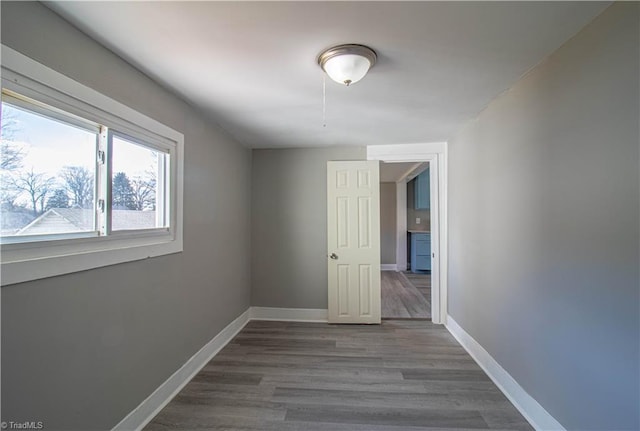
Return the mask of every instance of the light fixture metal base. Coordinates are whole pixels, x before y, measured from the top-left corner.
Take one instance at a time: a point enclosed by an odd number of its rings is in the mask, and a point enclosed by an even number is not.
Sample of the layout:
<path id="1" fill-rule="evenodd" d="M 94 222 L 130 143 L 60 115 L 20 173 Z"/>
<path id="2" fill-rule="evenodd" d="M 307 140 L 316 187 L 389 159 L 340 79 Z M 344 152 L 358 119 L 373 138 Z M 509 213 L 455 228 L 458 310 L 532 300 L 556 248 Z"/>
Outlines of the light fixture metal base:
<path id="1" fill-rule="evenodd" d="M 371 68 L 376 63 L 377 55 L 375 51 L 367 46 L 359 44 L 342 44 L 329 48 L 321 53 L 318 57 L 317 62 L 324 69 L 324 64 L 330 59 L 336 56 L 348 54 L 363 56 L 369 60 Z"/>
<path id="2" fill-rule="evenodd" d="M 375 51 L 367 46 L 358 44 L 344 44 L 340 45 L 334 46 L 324 51 L 318 56 L 317 61 L 322 69 L 331 76 L 331 73 L 325 67 L 330 60 L 340 56 L 347 55 L 363 57 L 368 61 L 369 65 L 367 70 L 374 66 L 377 60 L 377 55 Z M 332 76 L 333 79 L 347 86 L 348 86 L 354 82 L 350 79 L 344 79 L 336 80 L 336 78 Z M 358 80 L 362 77 L 361 75 Z"/>

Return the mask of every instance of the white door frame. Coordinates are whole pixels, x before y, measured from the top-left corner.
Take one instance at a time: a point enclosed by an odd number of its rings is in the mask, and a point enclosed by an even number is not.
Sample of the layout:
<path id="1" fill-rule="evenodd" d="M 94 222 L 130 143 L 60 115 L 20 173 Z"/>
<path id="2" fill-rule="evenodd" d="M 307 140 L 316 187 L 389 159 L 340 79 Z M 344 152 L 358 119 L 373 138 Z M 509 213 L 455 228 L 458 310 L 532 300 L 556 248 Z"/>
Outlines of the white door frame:
<path id="1" fill-rule="evenodd" d="M 447 272 L 448 264 L 447 260 L 448 252 L 447 217 L 447 142 L 435 142 L 433 143 L 385 145 L 367 146 L 367 160 L 377 160 L 385 162 L 428 162 L 437 169 L 431 169 L 431 194 L 437 198 L 432 202 L 431 217 L 431 241 L 433 257 L 432 264 L 432 322 L 446 325 L 447 307 Z"/>
<path id="2" fill-rule="evenodd" d="M 396 182 L 396 271 L 407 271 L 407 182 L 405 178 Z"/>

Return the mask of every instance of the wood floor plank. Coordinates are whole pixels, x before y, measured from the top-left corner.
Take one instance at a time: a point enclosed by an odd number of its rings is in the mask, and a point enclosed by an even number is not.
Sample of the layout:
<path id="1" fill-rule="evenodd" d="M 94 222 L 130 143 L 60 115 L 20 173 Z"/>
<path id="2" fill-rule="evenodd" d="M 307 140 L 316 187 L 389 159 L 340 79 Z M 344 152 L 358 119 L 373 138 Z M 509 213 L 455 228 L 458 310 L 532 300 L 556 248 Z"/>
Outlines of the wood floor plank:
<path id="1" fill-rule="evenodd" d="M 430 292 L 428 298 L 412 284 L 411 280 L 405 276 L 401 272 L 389 271 L 381 271 L 381 290 L 382 318 L 422 318 L 427 319 L 431 317 Z M 430 277 L 428 274 L 421 277 Z"/>
<path id="2" fill-rule="evenodd" d="M 213 398 L 217 397 L 230 399 L 251 400 L 266 400 L 271 399 L 275 390 L 275 385 L 261 384 L 258 386 L 238 385 L 210 382 L 203 383 L 203 382 L 192 381 L 183 388 L 179 395 L 186 395 L 204 398 Z"/>
<path id="3" fill-rule="evenodd" d="M 492 429 L 509 429 L 521 431 L 530 431 L 532 428 L 530 424 L 516 411 L 509 409 L 486 409 L 480 412 L 483 418 Z"/>
<path id="4" fill-rule="evenodd" d="M 531 431 L 531 427 L 493 383 L 443 326 L 428 321 L 404 320 L 385 320 L 382 325 L 332 325 L 317 323 L 277 322 L 251 322 L 211 361 L 182 390 L 146 427 L 147 431 L 189 430 L 300 431 L 441 431 L 481 429 Z"/>
<path id="5" fill-rule="evenodd" d="M 209 370 L 205 368 L 196 375 L 192 381 L 199 382 L 204 382 L 229 383 L 239 385 L 258 385 L 264 375 L 253 373 L 221 372 L 213 370 Z"/>
<path id="6" fill-rule="evenodd" d="M 431 318 L 430 292 L 428 297 L 424 294 L 401 272 L 397 272 L 397 282 L 402 289 L 401 292 L 401 299 L 413 317 L 424 318 Z M 423 275 L 423 277 L 431 277 L 428 275 Z"/>
<path id="7" fill-rule="evenodd" d="M 386 368 L 419 369 L 456 370 L 482 370 L 472 359 L 466 358 L 459 359 L 449 357 L 445 359 L 436 359 L 426 358 L 421 361 L 409 360 L 400 358 L 396 359 L 390 359 L 383 361 L 382 366 Z"/>
<path id="8" fill-rule="evenodd" d="M 498 409 L 507 407 L 510 403 L 505 397 L 497 394 L 486 394 L 482 397 L 478 397 L 474 394 L 450 394 L 445 391 L 436 393 L 400 392 L 364 391 L 306 388 L 290 388 L 276 387 L 272 399 L 279 402 L 328 406 L 343 406 L 389 408 L 469 410 L 490 409 Z"/>
<path id="9" fill-rule="evenodd" d="M 431 427 L 422 427 L 368 424 L 364 425 L 360 424 L 348 424 L 328 423 L 297 421 L 274 421 L 221 415 L 210 419 L 205 427 L 178 428 L 158 423 L 152 423 L 147 426 L 146 431 L 208 431 L 212 430 L 239 431 L 451 431 L 453 428 Z M 477 431 L 477 429 L 469 428 L 455 428 L 456 431 Z M 494 430 L 491 431 L 514 431 L 512 430 Z"/>
<path id="10" fill-rule="evenodd" d="M 408 380 L 426 380 L 449 381 L 487 381 L 491 379 L 481 370 L 462 370 L 440 369 L 435 370 L 433 369 L 404 369 L 402 372 L 403 377 Z"/>
<path id="11" fill-rule="evenodd" d="M 273 339 L 258 337 L 245 337 L 243 338 L 238 338 L 233 341 L 234 344 L 268 347 L 302 348 L 308 347 L 321 349 L 327 347 L 335 347 L 335 341 L 331 340 L 297 339 Z"/>
<path id="12" fill-rule="evenodd" d="M 178 400 L 172 400 L 172 402 L 165 407 L 146 429 L 153 429 L 154 424 L 160 424 L 170 429 L 187 429 L 210 428 L 214 429 L 218 418 L 224 416 L 255 418 L 265 420 L 276 420 L 283 421 L 286 414 L 286 408 L 283 406 L 271 406 L 263 404 L 249 403 L 242 405 L 220 402 L 207 405 L 186 403 Z"/>
<path id="13" fill-rule="evenodd" d="M 371 392 L 381 391 L 379 392 L 420 393 L 427 393 L 431 390 L 425 386 L 424 382 L 418 381 L 401 380 L 395 381 L 374 381 L 362 379 L 358 377 L 348 379 L 335 377 L 296 376 L 284 375 L 286 376 L 265 376 L 260 385 L 264 387 L 274 388 L 293 388 L 345 390 Z"/>
<path id="14" fill-rule="evenodd" d="M 381 282 L 381 316 L 384 318 L 408 318 L 412 317 L 409 311 L 402 300 L 398 291 L 399 287 L 388 278 L 383 275 L 389 271 L 384 271 Z"/>
<path id="15" fill-rule="evenodd" d="M 263 353 L 250 353 L 239 355 L 220 355 L 211 363 L 221 364 L 224 362 L 231 362 L 246 361 L 246 363 L 262 364 L 270 364 L 276 362 L 280 364 L 299 365 L 303 364 L 310 365 L 328 367 L 378 367 L 393 368 L 392 366 L 386 367 L 382 357 L 351 356 L 329 355 L 312 355 L 308 354 L 302 355 L 294 355 Z"/>
<path id="16" fill-rule="evenodd" d="M 216 371 L 225 373 L 229 372 L 235 374 L 246 372 L 253 375 L 259 374 L 278 375 L 283 375 L 326 376 L 335 376 L 345 378 L 354 377 L 374 380 L 377 381 L 390 381 L 402 379 L 402 372 L 398 369 L 389 369 L 373 367 L 363 367 L 355 369 L 349 368 L 322 367 L 314 366 L 294 367 L 287 364 L 272 364 L 268 366 L 264 364 L 238 363 L 231 362 L 222 364 L 216 363 L 210 363 L 203 368 L 203 372 Z"/>
<path id="17" fill-rule="evenodd" d="M 429 304 L 431 304 L 431 274 L 419 273 L 415 273 L 404 271 L 400 273 L 402 278 L 406 279 L 406 281 L 415 287 L 422 295 Z"/>
<path id="18" fill-rule="evenodd" d="M 403 426 L 432 426 L 454 428 L 488 429 L 488 426 L 478 411 L 393 408 L 336 407 L 312 406 L 289 404 L 287 408 L 285 421 L 294 420 L 300 420 L 314 422 L 321 422 L 355 424 L 375 424 Z"/>

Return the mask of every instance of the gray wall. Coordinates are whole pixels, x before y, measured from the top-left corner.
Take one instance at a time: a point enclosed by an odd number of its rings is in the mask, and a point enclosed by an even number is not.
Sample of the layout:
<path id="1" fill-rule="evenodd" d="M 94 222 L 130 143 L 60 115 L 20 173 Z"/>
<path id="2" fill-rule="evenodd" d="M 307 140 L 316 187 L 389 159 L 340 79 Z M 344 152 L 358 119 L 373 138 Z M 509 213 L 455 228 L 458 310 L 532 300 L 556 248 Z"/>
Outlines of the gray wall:
<path id="1" fill-rule="evenodd" d="M 397 210 L 396 199 L 396 183 L 380 183 L 380 209 L 381 215 L 380 220 L 381 238 L 381 264 L 396 264 L 396 214 Z"/>
<path id="2" fill-rule="evenodd" d="M 255 306 L 327 309 L 327 217 L 326 162 L 330 160 L 366 160 L 366 150 L 362 147 L 332 147 L 330 148 L 254 150 L 252 176 L 252 260 L 251 267 L 252 279 L 251 304 Z"/>
<path id="3" fill-rule="evenodd" d="M 415 180 L 407 182 L 407 230 L 419 230 L 430 231 L 430 210 L 415 210 Z M 416 224 L 416 218 L 420 218 L 420 224 Z"/>
<path id="4" fill-rule="evenodd" d="M 449 259 L 449 314 L 472 336 L 535 398 L 569 430 L 638 430 L 639 381 L 639 130 L 639 3 L 616 3 L 481 113 L 480 117 L 450 140 L 449 217 L 450 254 Z"/>
<path id="5" fill-rule="evenodd" d="M 142 401 L 207 342 L 249 306 L 250 292 L 249 258 L 251 153 L 210 125 L 209 121 L 114 55 L 73 28 L 39 3 L 2 3 L 2 43 L 123 103 L 185 134 L 184 253 L 166 256 L 10 286 L 2 288 L 2 421 L 41 420 L 50 429 L 110 429 Z"/>

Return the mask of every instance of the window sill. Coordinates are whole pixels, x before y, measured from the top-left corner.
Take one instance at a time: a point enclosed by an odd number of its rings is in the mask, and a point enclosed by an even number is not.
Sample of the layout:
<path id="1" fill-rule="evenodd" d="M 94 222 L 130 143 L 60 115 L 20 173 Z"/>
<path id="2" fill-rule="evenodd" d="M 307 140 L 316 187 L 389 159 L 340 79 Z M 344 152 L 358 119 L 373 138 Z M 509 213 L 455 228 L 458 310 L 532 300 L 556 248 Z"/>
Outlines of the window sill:
<path id="1" fill-rule="evenodd" d="M 3 287 L 8 285 L 50 277 L 138 260 L 181 252 L 183 248 L 181 240 L 172 238 L 168 233 L 164 235 L 153 235 L 129 236 L 125 238 L 91 238 L 65 241 L 49 247 L 31 249 L 27 248 L 6 250 L 9 246 L 3 246 L 1 270 L 2 274 L 1 283 Z M 24 256 L 35 252 L 36 256 L 31 258 Z"/>

